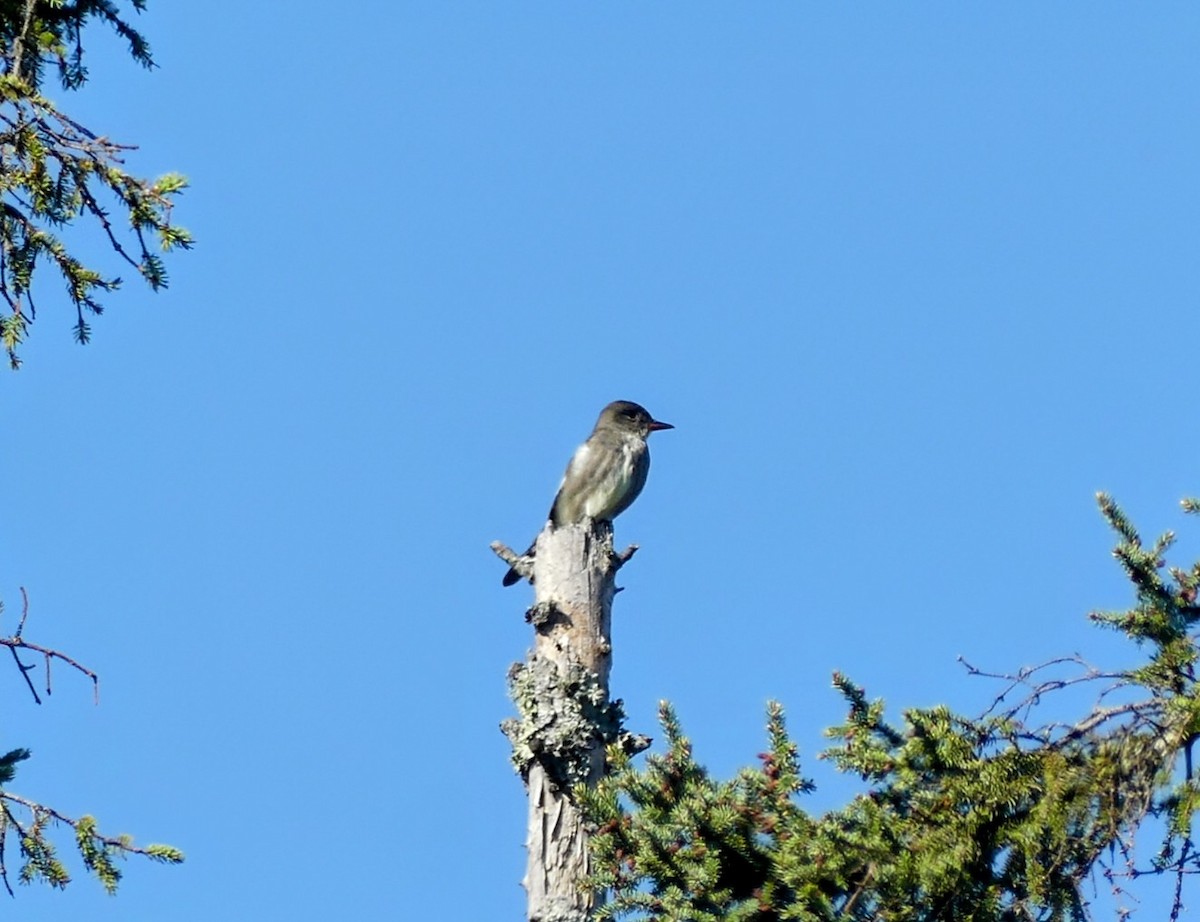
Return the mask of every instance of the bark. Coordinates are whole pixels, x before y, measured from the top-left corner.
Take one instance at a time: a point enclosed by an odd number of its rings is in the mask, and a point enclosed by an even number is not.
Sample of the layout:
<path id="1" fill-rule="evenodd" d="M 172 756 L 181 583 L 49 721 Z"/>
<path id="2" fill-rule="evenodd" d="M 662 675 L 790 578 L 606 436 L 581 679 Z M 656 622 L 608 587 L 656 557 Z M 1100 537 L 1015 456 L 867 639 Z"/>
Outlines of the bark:
<path id="1" fill-rule="evenodd" d="M 538 538 L 532 568 L 536 602 L 526 615 L 535 628 L 535 645 L 524 663 L 513 666 L 509 676 L 510 690 L 520 716 L 502 725 L 514 746 L 513 760 L 525 781 L 529 799 L 527 844 L 528 861 L 525 879 L 529 922 L 586 922 L 604 898 L 581 885 L 590 872 L 587 830 L 570 791 L 578 783 L 594 785 L 605 772 L 605 747 L 621 734 L 620 704 L 609 700 L 611 603 L 615 593 L 614 574 L 633 551 L 616 556 L 612 550 L 612 531 L 606 522 L 546 528 Z"/>

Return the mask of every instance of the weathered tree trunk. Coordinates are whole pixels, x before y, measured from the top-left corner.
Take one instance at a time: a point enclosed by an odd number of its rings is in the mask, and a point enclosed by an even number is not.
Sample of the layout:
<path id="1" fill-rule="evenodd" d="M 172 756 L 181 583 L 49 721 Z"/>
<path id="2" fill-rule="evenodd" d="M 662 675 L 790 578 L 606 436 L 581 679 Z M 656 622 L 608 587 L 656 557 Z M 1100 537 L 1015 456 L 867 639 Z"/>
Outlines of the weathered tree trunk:
<path id="1" fill-rule="evenodd" d="M 514 746 L 513 760 L 525 781 L 529 798 L 526 886 L 529 922 L 586 922 L 603 897 L 581 886 L 589 871 L 588 834 L 570 790 L 578 783 L 594 785 L 605 773 L 605 745 L 617 739 L 621 729 L 620 706 L 609 701 L 611 603 L 615 594 L 614 573 L 633 551 L 613 555 L 611 525 L 586 521 L 582 524 L 543 529 L 532 566 L 536 600 L 526 617 L 535 627 L 535 645 L 524 663 L 510 669 L 510 690 L 520 716 L 502 725 Z"/>

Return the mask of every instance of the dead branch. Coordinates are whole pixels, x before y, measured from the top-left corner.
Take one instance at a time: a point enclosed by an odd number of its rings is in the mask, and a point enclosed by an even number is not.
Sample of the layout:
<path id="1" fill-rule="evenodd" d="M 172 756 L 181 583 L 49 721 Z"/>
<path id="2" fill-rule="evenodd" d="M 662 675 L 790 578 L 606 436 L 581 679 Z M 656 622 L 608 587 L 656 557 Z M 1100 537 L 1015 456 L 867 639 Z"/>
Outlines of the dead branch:
<path id="1" fill-rule="evenodd" d="M 22 636 L 29 610 L 28 596 L 24 587 L 20 587 L 23 603 L 23 609 L 16 632 L 11 637 L 0 637 L 0 645 L 8 647 L 20 673 L 25 680 L 36 703 L 41 705 L 42 701 L 30 677 L 30 672 L 36 668 L 35 664 L 22 662 L 17 650 L 26 649 L 42 655 L 44 664 L 45 674 L 45 694 L 52 694 L 51 665 L 54 660 L 60 660 L 92 680 L 95 704 L 99 704 L 99 678 L 97 673 L 61 651 L 24 640 Z"/>

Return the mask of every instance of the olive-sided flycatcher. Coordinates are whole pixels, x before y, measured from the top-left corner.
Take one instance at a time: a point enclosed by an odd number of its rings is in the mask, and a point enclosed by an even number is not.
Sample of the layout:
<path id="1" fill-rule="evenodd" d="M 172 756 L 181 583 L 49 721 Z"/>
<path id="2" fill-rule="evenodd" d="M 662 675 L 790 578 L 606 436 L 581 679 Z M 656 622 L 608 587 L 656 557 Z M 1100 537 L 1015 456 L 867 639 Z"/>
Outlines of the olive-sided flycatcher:
<path id="1" fill-rule="evenodd" d="M 630 506 L 644 488 L 650 465 L 650 457 L 646 440 L 651 432 L 675 428 L 670 424 L 657 421 L 641 406 L 629 401 L 616 401 L 604 407 L 590 436 L 578 448 L 571 459 L 549 514 L 549 520 L 555 526 L 580 523 L 585 517 L 610 521 Z M 516 570 L 510 568 L 502 581 L 505 586 L 513 585 L 522 577 Z M 532 555 L 536 542 L 525 554 Z"/>

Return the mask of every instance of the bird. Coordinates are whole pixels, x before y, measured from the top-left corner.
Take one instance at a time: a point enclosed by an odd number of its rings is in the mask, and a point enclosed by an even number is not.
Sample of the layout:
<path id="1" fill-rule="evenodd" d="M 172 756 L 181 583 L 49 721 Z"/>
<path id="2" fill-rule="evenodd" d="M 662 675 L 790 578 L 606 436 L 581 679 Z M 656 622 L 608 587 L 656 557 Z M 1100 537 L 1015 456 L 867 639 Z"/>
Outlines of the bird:
<path id="1" fill-rule="evenodd" d="M 549 513 L 549 522 L 555 527 L 582 522 L 586 518 L 611 521 L 628 508 L 640 494 L 646 482 L 650 464 L 647 439 L 651 432 L 675 428 L 671 424 L 655 420 L 645 408 L 631 401 L 617 400 L 604 407 L 591 434 L 576 450 L 569 463 Z M 514 566 L 503 577 L 503 586 L 511 586 L 522 578 Z M 523 556 L 533 556 L 536 540 Z"/>

